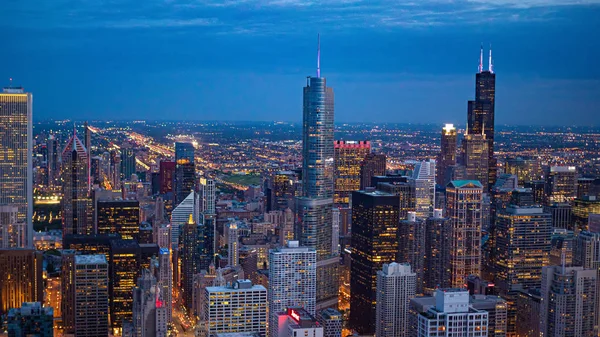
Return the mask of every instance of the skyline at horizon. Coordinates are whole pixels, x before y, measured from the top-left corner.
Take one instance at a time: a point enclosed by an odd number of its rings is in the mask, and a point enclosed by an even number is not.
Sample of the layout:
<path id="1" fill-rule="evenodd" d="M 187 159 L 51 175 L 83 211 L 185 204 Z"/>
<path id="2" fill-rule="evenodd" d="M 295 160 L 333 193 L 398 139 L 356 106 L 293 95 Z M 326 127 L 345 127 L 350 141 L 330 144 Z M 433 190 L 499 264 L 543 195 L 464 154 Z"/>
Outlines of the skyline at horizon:
<path id="1" fill-rule="evenodd" d="M 121 14 L 118 22 L 107 21 L 108 14 L 121 10 L 124 14 L 136 12 L 126 1 L 118 0 L 114 8 L 96 12 L 88 25 L 73 15 L 86 11 L 84 6 L 65 14 L 64 8 L 47 3 L 49 14 L 44 24 L 28 20 L 20 21 L 0 13 L 1 25 L 15 38 L 0 61 L 14 66 L 0 70 L 0 78 L 12 78 L 35 96 L 34 120 L 62 119 L 151 120 L 167 120 L 224 121 L 299 121 L 301 117 L 301 89 L 307 76 L 316 72 L 317 33 L 321 32 L 321 66 L 323 75 L 336 94 L 336 121 L 347 123 L 376 122 L 437 124 L 446 123 L 463 124 L 468 101 L 473 99 L 481 41 L 487 52 L 490 41 L 494 51 L 494 69 L 498 76 L 497 125 L 600 126 L 600 114 L 595 113 L 600 102 L 600 70 L 593 65 L 600 56 L 600 42 L 592 36 L 600 24 L 593 19 L 600 11 L 600 1 L 590 0 L 579 2 L 567 0 L 543 2 L 532 0 L 518 3 L 507 0 L 460 1 L 450 5 L 434 0 L 412 5 L 394 5 L 385 10 L 382 3 L 359 0 L 334 0 L 323 3 L 294 1 L 199 1 L 173 0 L 166 3 L 151 1 L 142 16 L 149 22 L 135 21 Z M 210 20 L 197 20 L 188 17 L 199 12 L 213 13 L 217 19 L 240 21 L 239 27 L 252 26 L 252 31 L 233 31 Z M 12 3 L 12 9 L 29 19 L 41 14 Z M 292 29 L 289 22 L 278 16 L 306 23 L 302 34 Z M 364 20 L 377 13 L 388 15 L 372 22 Z M 255 24 L 259 18 L 274 20 L 268 25 Z M 326 14 L 332 15 L 320 25 L 307 19 L 325 19 Z M 397 22 L 404 17 L 413 17 L 414 21 Z M 157 8 L 173 9 L 160 14 Z"/>

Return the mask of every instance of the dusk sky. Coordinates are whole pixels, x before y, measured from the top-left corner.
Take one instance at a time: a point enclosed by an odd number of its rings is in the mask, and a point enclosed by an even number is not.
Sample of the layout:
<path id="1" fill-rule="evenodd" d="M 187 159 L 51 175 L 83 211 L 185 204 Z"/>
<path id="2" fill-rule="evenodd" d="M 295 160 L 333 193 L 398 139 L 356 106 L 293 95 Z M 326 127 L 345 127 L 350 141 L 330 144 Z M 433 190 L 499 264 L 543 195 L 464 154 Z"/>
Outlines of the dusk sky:
<path id="1" fill-rule="evenodd" d="M 8 86 L 10 76 L 34 95 L 34 119 L 127 119 L 300 121 L 302 117 L 302 91 L 307 75 L 316 75 L 317 32 L 321 34 L 322 56 L 322 74 L 335 91 L 335 122 L 357 122 L 466 123 L 467 100 L 474 98 L 474 75 L 477 70 L 480 44 L 484 43 L 486 58 L 490 42 L 493 48 L 494 69 L 497 74 L 496 123 L 519 125 L 600 125 L 600 0 L 445 0 L 399 1 L 363 0 L 224 0 L 95 0 L 3 0 L 0 21 L 3 43 L 0 52 L 0 84 Z"/>

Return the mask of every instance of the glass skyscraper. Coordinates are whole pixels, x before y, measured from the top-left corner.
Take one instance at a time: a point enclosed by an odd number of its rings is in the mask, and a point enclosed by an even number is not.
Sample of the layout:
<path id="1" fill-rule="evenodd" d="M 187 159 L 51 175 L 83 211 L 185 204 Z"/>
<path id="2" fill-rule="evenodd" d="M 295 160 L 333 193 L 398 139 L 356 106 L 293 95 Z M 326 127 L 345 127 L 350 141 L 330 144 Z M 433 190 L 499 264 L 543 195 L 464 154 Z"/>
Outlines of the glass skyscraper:
<path id="1" fill-rule="evenodd" d="M 175 195 L 177 205 L 189 195 L 190 191 L 195 189 L 196 183 L 195 173 L 194 148 L 192 143 L 180 142 L 175 142 L 175 157 L 176 161 L 175 178 Z"/>
<path id="2" fill-rule="evenodd" d="M 332 255 L 332 215 L 334 188 L 334 101 L 333 89 L 326 86 L 326 79 L 320 76 L 320 69 L 318 64 L 317 77 L 308 77 L 306 86 L 303 90 L 303 149 L 302 194 L 296 202 L 297 215 L 300 225 L 298 236 L 303 246 L 316 248 L 319 265 L 317 272 L 317 303 L 326 306 L 337 304 L 338 288 L 339 281 L 338 272 L 339 259 L 336 255 Z"/>
<path id="3" fill-rule="evenodd" d="M 0 204 L 13 205 L 18 207 L 18 221 L 28 224 L 27 242 L 28 246 L 32 246 L 33 229 L 32 225 L 33 209 L 33 186 L 32 151 L 32 94 L 24 92 L 23 88 L 17 87 L 6 87 L 0 94 Z"/>

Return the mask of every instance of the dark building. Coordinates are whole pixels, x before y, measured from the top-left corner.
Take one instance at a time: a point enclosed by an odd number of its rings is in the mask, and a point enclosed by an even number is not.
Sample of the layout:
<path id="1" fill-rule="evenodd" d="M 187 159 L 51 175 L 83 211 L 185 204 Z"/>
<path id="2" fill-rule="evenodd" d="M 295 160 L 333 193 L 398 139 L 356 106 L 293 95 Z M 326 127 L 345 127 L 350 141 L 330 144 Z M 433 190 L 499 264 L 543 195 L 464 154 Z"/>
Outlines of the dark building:
<path id="1" fill-rule="evenodd" d="M 483 47 L 481 50 L 479 71 L 476 75 L 475 100 L 468 102 L 468 115 L 467 120 L 468 124 L 467 128 L 469 134 L 473 134 L 484 135 L 484 138 L 487 143 L 486 150 L 488 153 L 488 181 L 481 181 L 483 186 L 494 186 L 497 173 L 496 162 L 494 155 L 495 114 L 495 90 L 496 76 L 492 68 L 491 48 L 490 52 L 488 70 L 483 70 Z"/>
<path id="2" fill-rule="evenodd" d="M 365 158 L 371 151 L 371 145 L 369 141 L 334 141 L 334 160 L 335 164 L 334 181 L 334 203 L 341 206 L 347 206 L 350 201 L 350 196 L 351 192 L 359 190 L 361 177 L 360 172 L 361 164 Z"/>
<path id="3" fill-rule="evenodd" d="M 586 196 L 592 196 L 600 199 L 600 178 L 585 178 L 581 177 L 583 178 L 578 178 L 577 183 L 577 198 L 582 199 Z"/>
<path id="4" fill-rule="evenodd" d="M 196 186 L 195 167 L 194 147 L 192 143 L 180 142 L 175 142 L 175 157 L 176 161 L 175 178 L 175 192 L 176 204 L 184 200 L 190 193 L 190 191 L 195 190 Z"/>
<path id="5" fill-rule="evenodd" d="M 541 167 L 539 163 L 536 159 L 526 159 L 519 157 L 515 158 L 509 158 L 505 160 L 504 168 L 504 172 L 512 175 L 516 175 L 518 180 L 518 185 L 523 186 L 526 182 L 531 181 L 540 180 L 542 176 L 542 171 Z"/>
<path id="6" fill-rule="evenodd" d="M 37 302 L 26 302 L 19 308 L 11 309 L 7 315 L 8 337 L 26 337 L 30 336 L 41 337 L 54 337 L 53 324 L 53 308 L 49 307 L 42 307 L 41 303 Z"/>
<path id="7" fill-rule="evenodd" d="M 447 124 L 442 128 L 441 139 L 441 149 L 437 163 L 438 167 L 437 168 L 436 183 L 442 186 L 446 186 L 451 179 L 452 175 L 452 169 L 456 164 L 457 142 L 457 131 L 453 124 Z"/>
<path id="8" fill-rule="evenodd" d="M 408 212 L 412 212 L 416 211 L 416 196 L 415 185 L 408 182 L 397 182 L 393 183 L 377 183 L 377 189 L 381 191 L 396 195 L 399 200 L 399 219 L 406 219 L 408 215 Z"/>
<path id="9" fill-rule="evenodd" d="M 361 335 L 375 334 L 376 302 L 376 280 L 375 276 L 385 263 L 391 263 L 395 261 L 398 251 L 398 243 L 397 236 L 399 215 L 399 200 L 397 196 L 389 193 L 378 191 L 358 191 L 352 193 L 352 241 L 350 288 L 351 295 L 349 325 Z"/>
<path id="10" fill-rule="evenodd" d="M 546 193 L 546 204 L 555 203 L 561 203 L 568 202 L 577 196 L 577 181 L 578 175 L 577 168 L 572 166 L 551 166 L 546 168 L 545 173 L 546 184 L 545 189 Z"/>
<path id="11" fill-rule="evenodd" d="M 132 320 L 133 301 L 132 294 L 132 287 L 140 275 L 143 268 L 149 268 L 150 258 L 153 256 L 158 256 L 158 246 L 154 244 L 146 244 L 142 245 L 138 244 L 136 240 L 129 240 L 118 239 L 111 240 L 109 266 L 109 290 L 110 320 L 113 331 L 122 329 L 123 322 Z"/>
<path id="12" fill-rule="evenodd" d="M 140 225 L 139 229 L 139 233 L 137 239 L 140 244 L 147 244 L 154 243 L 153 240 L 153 229 L 150 223 L 146 222 L 142 222 Z"/>
<path id="13" fill-rule="evenodd" d="M 588 227 L 589 220 L 590 214 L 600 214 L 600 199 L 595 196 L 586 195 L 585 197 L 579 198 L 574 199 L 572 205 L 572 221 L 574 230 L 577 231 L 586 230 L 591 231 Z"/>
<path id="14" fill-rule="evenodd" d="M 378 184 L 381 183 L 393 183 L 391 184 L 400 183 L 408 183 L 409 177 L 402 175 L 397 175 L 387 174 L 389 175 L 380 176 L 376 176 L 372 177 L 371 182 L 371 186 L 378 188 Z"/>
<path id="15" fill-rule="evenodd" d="M 552 227 L 566 229 L 570 230 L 574 230 L 573 218 L 572 206 L 568 203 L 551 203 L 550 205 L 544 206 L 544 212 L 551 214 L 552 222 Z"/>
<path id="16" fill-rule="evenodd" d="M 364 190 L 368 187 L 375 187 L 371 185 L 371 181 L 373 177 L 385 175 L 386 171 L 386 158 L 385 154 L 380 154 L 370 153 L 365 157 L 360 166 L 360 190 Z"/>
<path id="17" fill-rule="evenodd" d="M 170 192 L 174 192 L 174 188 L 173 184 L 174 184 L 175 175 L 176 163 L 172 161 L 161 161 L 159 169 L 159 177 L 160 183 L 159 194 L 165 194 Z"/>
<path id="18" fill-rule="evenodd" d="M 431 295 L 436 288 L 444 288 L 450 285 L 450 277 L 446 262 L 449 260 L 448 249 L 443 248 L 449 244 L 450 234 L 448 219 L 442 217 L 442 212 L 436 209 L 433 216 L 425 220 L 425 252 L 423 270 L 424 293 Z"/>
<path id="19" fill-rule="evenodd" d="M 43 258 L 42 253 L 31 249 L 0 249 L 0 315 L 6 314 L 11 308 L 20 308 L 23 302 L 43 302 L 43 293 L 42 264 Z"/>
<path id="20" fill-rule="evenodd" d="M 101 254 L 105 256 L 107 261 L 110 261 L 110 253 L 111 241 L 114 240 L 121 239 L 120 234 L 104 234 L 100 235 L 97 234 L 93 235 L 68 235 L 63 238 L 63 248 L 67 250 L 73 250 L 80 254 L 89 255 Z"/>
<path id="21" fill-rule="evenodd" d="M 398 241 L 399 249 L 397 261 L 410 264 L 412 272 L 415 273 L 417 278 L 416 289 L 416 294 L 422 294 L 424 289 L 424 259 L 426 255 L 426 225 L 423 219 L 416 218 L 415 212 L 409 212 L 407 219 L 399 221 L 398 230 Z"/>
<path id="22" fill-rule="evenodd" d="M 97 234 L 119 234 L 124 239 L 137 239 L 139 234 L 140 218 L 140 212 L 139 201 L 135 200 L 99 200 L 97 203 Z"/>
<path id="23" fill-rule="evenodd" d="M 534 204 L 543 205 L 545 201 L 545 181 L 543 180 L 535 180 L 533 181 L 528 181 L 524 183 L 524 187 L 526 188 L 530 188 L 532 191 Z"/>
<path id="24" fill-rule="evenodd" d="M 296 188 L 298 179 L 298 175 L 293 171 L 277 171 L 272 178 L 270 198 L 271 196 L 271 210 L 278 210 L 283 211 L 288 208 L 293 209 L 294 205 L 293 204 L 296 193 Z"/>
<path id="25" fill-rule="evenodd" d="M 211 259 L 207 255 L 205 232 L 203 225 L 195 223 L 191 215 L 188 223 L 181 225 L 179 241 L 179 252 L 181 263 L 181 287 L 183 302 L 186 308 L 191 311 L 193 307 L 193 302 L 194 276 L 202 270 L 207 270 Z"/>
<path id="26" fill-rule="evenodd" d="M 136 173 L 136 159 L 134 150 L 131 148 L 123 148 L 121 150 L 120 173 L 120 180 L 128 180 L 131 178 L 132 174 Z"/>
<path id="27" fill-rule="evenodd" d="M 91 158 L 90 163 L 91 180 L 92 184 L 100 184 L 103 178 L 102 179 L 101 164 L 101 157 L 97 156 Z"/>

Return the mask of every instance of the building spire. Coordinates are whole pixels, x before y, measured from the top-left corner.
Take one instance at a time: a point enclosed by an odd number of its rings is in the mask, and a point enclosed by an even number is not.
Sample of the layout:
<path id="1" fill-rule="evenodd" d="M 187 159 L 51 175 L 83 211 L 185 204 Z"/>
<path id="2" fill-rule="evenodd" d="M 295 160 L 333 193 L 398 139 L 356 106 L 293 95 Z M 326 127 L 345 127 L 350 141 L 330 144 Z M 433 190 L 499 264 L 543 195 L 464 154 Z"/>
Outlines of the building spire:
<path id="1" fill-rule="evenodd" d="M 489 58 L 489 60 L 488 69 L 490 73 L 493 73 L 492 55 L 492 50 L 491 45 L 490 43 Z"/>
<path id="2" fill-rule="evenodd" d="M 480 49 L 480 53 L 479 68 L 479 73 L 483 72 L 483 44 L 482 42 Z"/>
<path id="3" fill-rule="evenodd" d="M 317 78 L 318 78 L 322 77 L 320 75 L 320 34 L 318 34 L 318 41 L 317 58 Z"/>

